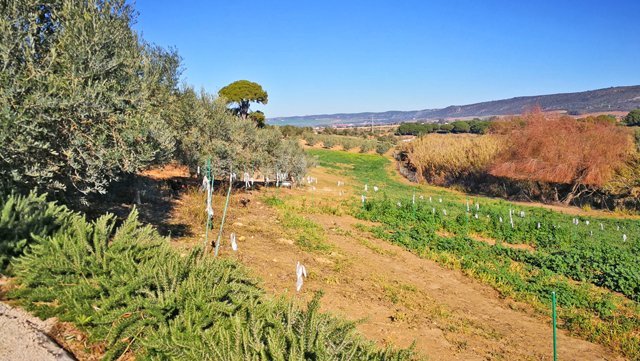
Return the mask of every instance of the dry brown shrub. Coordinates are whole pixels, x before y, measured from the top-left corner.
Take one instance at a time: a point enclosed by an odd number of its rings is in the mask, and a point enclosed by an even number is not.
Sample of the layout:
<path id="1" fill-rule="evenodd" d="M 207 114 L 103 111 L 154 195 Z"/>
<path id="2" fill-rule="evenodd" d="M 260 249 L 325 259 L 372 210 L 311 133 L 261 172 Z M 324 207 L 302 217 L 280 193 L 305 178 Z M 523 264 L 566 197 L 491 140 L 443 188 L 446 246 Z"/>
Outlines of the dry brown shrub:
<path id="1" fill-rule="evenodd" d="M 633 150 L 632 136 L 627 129 L 605 122 L 588 122 L 576 120 L 570 117 L 546 114 L 539 111 L 534 111 L 523 116 L 524 125 L 503 128 L 508 130 L 508 146 L 498 154 L 489 171 L 491 175 L 512 179 L 572 185 L 575 192 L 580 186 L 589 187 L 601 187 L 611 180 L 614 173 L 622 167 Z"/>
<path id="2" fill-rule="evenodd" d="M 431 183 L 441 185 L 450 183 L 470 175 L 484 173 L 496 155 L 503 147 L 502 137 L 495 135 L 476 136 L 472 135 L 436 134 L 430 134 L 418 138 L 411 142 L 401 145 L 400 150 L 405 152 L 408 160 L 417 170 L 418 179 L 424 179 Z"/>

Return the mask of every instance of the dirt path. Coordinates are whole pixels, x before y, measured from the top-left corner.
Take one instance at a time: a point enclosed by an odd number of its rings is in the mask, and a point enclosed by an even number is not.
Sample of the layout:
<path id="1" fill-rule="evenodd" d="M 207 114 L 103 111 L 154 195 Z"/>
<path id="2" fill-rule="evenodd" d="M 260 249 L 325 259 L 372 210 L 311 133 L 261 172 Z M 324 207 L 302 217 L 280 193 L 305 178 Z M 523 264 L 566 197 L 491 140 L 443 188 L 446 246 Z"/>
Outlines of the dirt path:
<path id="1" fill-rule="evenodd" d="M 237 209 L 232 212 L 230 225 L 226 233 L 236 232 L 240 251 L 234 254 L 224 245 L 221 253 L 237 258 L 263 279 L 265 289 L 274 295 L 285 294 L 301 301 L 309 300 L 315 291 L 324 291 L 322 305 L 325 310 L 352 320 L 364 320 L 358 327 L 363 334 L 379 343 L 407 347 L 414 341 L 417 350 L 431 360 L 550 360 L 552 347 L 550 323 L 534 314 L 527 305 L 500 298 L 495 290 L 465 276 L 459 271 L 446 269 L 432 261 L 421 258 L 403 249 L 372 237 L 357 226 L 361 221 L 345 215 L 307 214 L 306 217 L 322 227 L 331 250 L 324 252 L 307 252 L 302 250 L 282 226 L 277 210 L 265 205 L 255 194 L 250 207 Z M 562 360 L 623 360 L 603 347 L 559 332 L 559 352 Z M 281 191 L 280 197 L 306 198 L 318 202 L 336 200 L 335 179 L 320 170 L 313 170 L 320 180 L 312 196 L 306 191 Z M 310 274 L 299 294 L 295 292 L 295 266 L 297 261 L 305 264 Z"/>
<path id="2" fill-rule="evenodd" d="M 47 334 L 53 325 L 53 322 L 42 321 L 37 318 L 30 315 L 21 310 L 12 308 L 4 303 L 0 303 L 0 361 L 71 361 L 75 359 L 56 343 L 49 338 Z"/>

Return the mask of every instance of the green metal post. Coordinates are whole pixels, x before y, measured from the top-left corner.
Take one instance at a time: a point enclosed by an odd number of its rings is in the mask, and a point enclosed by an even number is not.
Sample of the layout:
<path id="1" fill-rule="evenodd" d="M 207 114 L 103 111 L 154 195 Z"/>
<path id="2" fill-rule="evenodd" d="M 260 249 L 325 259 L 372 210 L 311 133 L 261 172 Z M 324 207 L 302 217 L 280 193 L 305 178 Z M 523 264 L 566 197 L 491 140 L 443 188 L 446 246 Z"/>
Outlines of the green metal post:
<path id="1" fill-rule="evenodd" d="M 552 312 L 553 334 L 553 361 L 557 361 L 557 329 L 556 331 L 557 325 L 556 303 L 556 293 L 554 290 L 552 293 Z"/>
<path id="2" fill-rule="evenodd" d="M 218 255 L 223 230 L 230 198 L 231 189 L 232 189 L 233 182 L 232 181 L 231 174 L 230 172 L 229 183 L 228 192 L 227 192 L 225 204 L 222 217 L 219 231 L 215 246 L 215 250 L 214 255 L 216 258 Z"/>

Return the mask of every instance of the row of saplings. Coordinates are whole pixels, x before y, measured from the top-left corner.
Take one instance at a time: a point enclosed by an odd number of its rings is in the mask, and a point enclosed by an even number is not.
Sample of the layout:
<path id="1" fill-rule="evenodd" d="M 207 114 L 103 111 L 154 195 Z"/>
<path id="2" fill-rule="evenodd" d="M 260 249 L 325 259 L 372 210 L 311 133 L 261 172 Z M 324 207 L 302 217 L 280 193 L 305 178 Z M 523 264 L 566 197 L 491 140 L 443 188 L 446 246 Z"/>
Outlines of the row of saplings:
<path id="1" fill-rule="evenodd" d="M 205 256 L 197 249 L 183 256 L 151 227 L 140 225 L 135 209 L 125 221 L 108 214 L 93 221 L 32 193 L 27 196 L 10 195 L 2 198 L 0 206 L 0 248 L 3 273 L 12 275 L 14 285 L 6 296 L 41 317 L 57 316 L 62 320 L 71 322 L 88 334 L 89 339 L 102 347 L 104 359 L 112 360 L 132 352 L 138 359 L 251 360 L 404 360 L 414 358 L 412 350 L 379 349 L 354 332 L 354 325 L 319 312 L 319 294 L 303 309 L 284 299 L 270 300 L 241 266 L 233 261 Z"/>

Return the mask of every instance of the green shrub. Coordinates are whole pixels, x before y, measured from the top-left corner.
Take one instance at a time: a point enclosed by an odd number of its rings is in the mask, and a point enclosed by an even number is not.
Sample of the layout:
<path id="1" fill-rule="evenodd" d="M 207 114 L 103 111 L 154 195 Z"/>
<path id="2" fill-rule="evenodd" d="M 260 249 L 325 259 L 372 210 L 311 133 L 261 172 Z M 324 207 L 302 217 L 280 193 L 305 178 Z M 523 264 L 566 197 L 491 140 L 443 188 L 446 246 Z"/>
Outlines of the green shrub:
<path id="1" fill-rule="evenodd" d="M 348 137 L 343 137 L 340 142 L 343 148 L 343 150 L 347 151 L 352 149 L 356 147 L 357 145 L 357 143 L 355 139 Z"/>
<path id="2" fill-rule="evenodd" d="M 336 141 L 332 136 L 328 135 L 329 136 L 325 136 L 322 138 L 323 146 L 324 148 L 329 149 L 333 148 L 336 144 Z"/>
<path id="3" fill-rule="evenodd" d="M 314 146 L 318 141 L 317 137 L 314 133 L 308 132 L 309 133 L 305 133 L 304 136 L 305 141 L 308 146 Z"/>
<path id="4" fill-rule="evenodd" d="M 385 154 L 393 145 L 391 143 L 385 142 L 378 142 L 376 145 L 376 153 L 380 154 L 381 155 Z"/>
<path id="5" fill-rule="evenodd" d="M 360 153 L 367 153 L 373 149 L 375 144 L 373 141 L 369 140 L 363 140 L 360 146 Z"/>
<path id="6" fill-rule="evenodd" d="M 104 359 L 113 361 L 129 351 L 141 359 L 165 360 L 170 359 L 225 360 L 317 360 L 340 359 L 369 360 L 403 360 L 411 357 L 411 350 L 398 351 L 378 349 L 354 333 L 354 325 L 318 312 L 319 295 L 303 310 L 284 300 L 270 301 L 236 261 L 204 257 L 196 250 L 183 257 L 150 227 L 140 225 L 135 209 L 119 228 L 114 216 L 106 215 L 91 223 L 79 215 L 67 226 L 49 237 L 37 237 L 37 243 L 15 262 L 17 288 L 9 294 L 43 317 L 56 316 L 65 321 L 74 322 L 89 334 L 90 340 L 105 343 L 106 352 Z"/>
<path id="7" fill-rule="evenodd" d="M 623 118 L 623 121 L 626 125 L 631 126 L 636 126 L 640 125 L 640 109 L 636 109 L 631 111 Z"/>
<path id="8" fill-rule="evenodd" d="M 34 242 L 34 237 L 42 237 L 52 234 L 68 222 L 71 213 L 65 206 L 60 206 L 53 202 L 47 202 L 44 194 L 39 196 L 34 191 L 25 196 L 14 194 L 0 198 L 0 273 L 10 273 L 9 264 L 12 258 L 20 256 L 29 245 Z"/>

